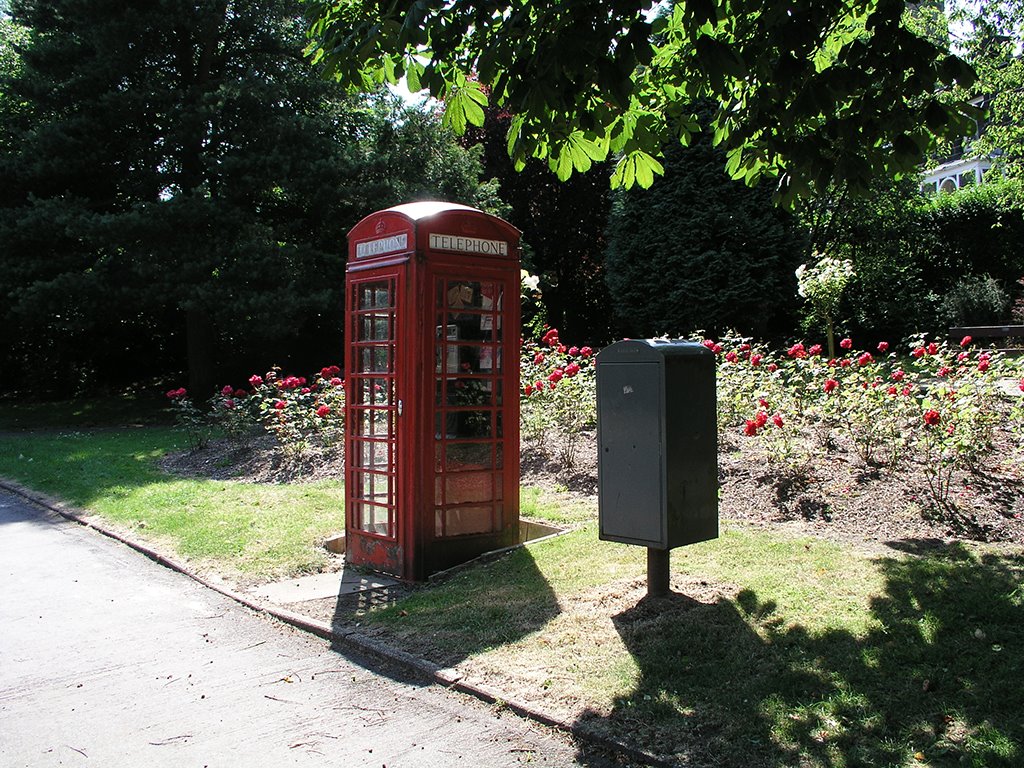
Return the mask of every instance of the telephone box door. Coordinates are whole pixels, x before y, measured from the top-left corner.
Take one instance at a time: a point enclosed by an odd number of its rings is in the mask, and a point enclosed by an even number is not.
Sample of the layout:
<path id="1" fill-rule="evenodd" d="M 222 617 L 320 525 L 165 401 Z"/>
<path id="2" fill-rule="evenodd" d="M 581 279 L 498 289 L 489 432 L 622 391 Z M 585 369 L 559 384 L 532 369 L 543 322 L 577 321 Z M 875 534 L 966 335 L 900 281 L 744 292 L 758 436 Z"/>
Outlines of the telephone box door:
<path id="1" fill-rule="evenodd" d="M 406 537 L 397 513 L 399 506 L 397 468 L 400 408 L 397 396 L 400 347 L 400 310 L 406 268 L 400 266 L 393 269 L 352 274 L 348 287 L 349 319 L 347 352 L 350 356 L 346 366 L 348 373 L 348 405 L 346 482 L 348 487 L 348 550 L 358 552 L 360 561 L 370 563 L 383 572 L 401 573 Z"/>
<path id="2" fill-rule="evenodd" d="M 506 302 L 519 300 L 518 284 L 509 279 L 510 270 L 490 271 L 477 265 L 474 271 L 461 266 L 435 267 L 429 273 L 434 359 L 429 390 L 433 392 L 433 469 L 430 480 L 433 490 L 426 530 L 425 564 L 428 572 L 444 568 L 487 550 L 515 544 L 518 537 L 518 471 L 518 452 L 518 421 L 509 398 L 517 399 L 518 358 L 508 360 L 508 350 L 515 350 L 519 331 L 513 324 L 515 313 L 506 312 Z"/>

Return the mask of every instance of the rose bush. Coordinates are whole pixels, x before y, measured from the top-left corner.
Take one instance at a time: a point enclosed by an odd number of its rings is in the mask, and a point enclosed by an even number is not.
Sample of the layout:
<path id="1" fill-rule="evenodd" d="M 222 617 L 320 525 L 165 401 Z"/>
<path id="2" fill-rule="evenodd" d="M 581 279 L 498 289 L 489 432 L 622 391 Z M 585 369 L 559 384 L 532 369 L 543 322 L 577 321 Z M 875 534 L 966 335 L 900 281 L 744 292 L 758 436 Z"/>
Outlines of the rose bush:
<path id="1" fill-rule="evenodd" d="M 311 450 L 329 448 L 339 444 L 344 435 L 345 395 L 339 366 L 328 366 L 309 378 L 284 374 L 280 368 L 274 367 L 264 374 L 254 374 L 248 380 L 248 388 L 223 385 L 208 401 L 205 413 L 195 407 L 183 389 L 168 392 L 179 425 L 188 435 L 190 448 L 195 450 L 204 447 L 211 432 L 218 431 L 234 441 L 242 441 L 260 433 L 260 428 L 273 435 L 281 449 L 287 454 L 296 454 Z"/>
<path id="2" fill-rule="evenodd" d="M 560 339 L 557 329 L 547 329 L 539 341 L 523 342 L 521 350 L 520 374 L 521 384 L 521 427 L 523 437 L 539 446 L 543 452 L 569 470 L 574 467 L 583 432 L 596 424 L 596 381 L 593 360 L 593 350 L 589 347 L 566 346 Z"/>

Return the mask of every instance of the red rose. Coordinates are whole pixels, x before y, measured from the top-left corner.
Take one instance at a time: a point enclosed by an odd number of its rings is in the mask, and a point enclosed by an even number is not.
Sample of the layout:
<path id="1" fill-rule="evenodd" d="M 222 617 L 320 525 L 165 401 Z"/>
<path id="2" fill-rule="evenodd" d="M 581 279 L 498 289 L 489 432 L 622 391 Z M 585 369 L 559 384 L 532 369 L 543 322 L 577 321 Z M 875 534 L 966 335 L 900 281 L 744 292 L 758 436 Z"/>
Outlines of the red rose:
<path id="1" fill-rule="evenodd" d="M 865 352 L 858 357 L 858 364 L 861 366 L 865 366 L 873 361 L 873 357 L 870 352 Z"/>
<path id="2" fill-rule="evenodd" d="M 566 352 L 566 348 L 563 344 L 559 344 L 557 348 L 557 352 L 561 354 L 563 354 Z"/>
<path id="3" fill-rule="evenodd" d="M 845 359 L 840 360 L 839 362 L 839 366 L 843 368 L 848 367 L 849 367 L 851 363 L 849 359 L 843 358 Z"/>
<path id="4" fill-rule="evenodd" d="M 321 418 L 327 417 L 331 412 L 330 406 L 325 405 L 321 405 L 316 411 L 316 415 Z"/>
<path id="5" fill-rule="evenodd" d="M 1019 388 L 1023 393 L 1024 391 L 1024 378 L 1022 378 L 1019 383 Z"/>
<path id="6" fill-rule="evenodd" d="M 817 356 L 822 354 L 822 347 L 820 344 L 816 344 L 809 347 L 808 354 L 811 356 Z"/>
<path id="7" fill-rule="evenodd" d="M 978 364 L 978 370 L 981 372 L 987 371 L 990 366 L 990 361 L 987 359 L 981 359 Z"/>
<path id="8" fill-rule="evenodd" d="M 891 377 L 894 381 L 901 381 L 905 378 L 905 373 L 902 369 L 898 369 L 892 372 Z"/>
<path id="9" fill-rule="evenodd" d="M 236 389 L 233 394 L 235 398 L 244 398 L 248 396 L 248 394 L 245 390 L 241 389 Z"/>
<path id="10" fill-rule="evenodd" d="M 580 352 L 579 348 L 575 346 L 568 348 L 568 355 L 574 357 L 579 356 Z"/>
<path id="11" fill-rule="evenodd" d="M 923 414 L 924 422 L 929 426 L 935 426 L 939 424 L 941 420 L 939 412 L 933 409 L 929 409 Z"/>
<path id="12" fill-rule="evenodd" d="M 743 343 L 739 345 L 739 350 L 742 352 L 750 351 L 752 346 L 748 343 Z"/>
<path id="13" fill-rule="evenodd" d="M 951 368 L 947 366 L 941 366 L 936 373 L 940 377 L 944 377 L 948 375 L 952 372 Z"/>
<path id="14" fill-rule="evenodd" d="M 914 349 L 911 353 L 914 358 L 920 358 L 925 355 L 926 351 L 924 347 L 919 347 Z"/>
<path id="15" fill-rule="evenodd" d="M 534 387 L 537 392 L 538 392 L 542 391 L 544 387 L 544 382 L 540 380 L 538 380 L 534 383 Z"/>
<path id="16" fill-rule="evenodd" d="M 544 353 L 538 352 L 533 359 L 533 365 L 539 365 L 543 363 L 545 359 Z"/>
<path id="17" fill-rule="evenodd" d="M 773 373 L 778 370 L 778 365 L 774 363 L 770 363 L 767 367 L 767 370 L 772 373 Z"/>
<path id="18" fill-rule="evenodd" d="M 527 383 L 524 387 L 524 396 L 530 396 L 534 389 L 533 384 Z"/>
<path id="19" fill-rule="evenodd" d="M 756 423 L 752 420 L 746 420 L 744 430 L 744 434 L 748 436 L 756 436 L 758 428 Z"/>
<path id="20" fill-rule="evenodd" d="M 959 362 L 963 362 L 971 356 L 966 352 L 962 352 L 957 355 L 956 360 Z"/>
<path id="21" fill-rule="evenodd" d="M 715 342 L 709 339 L 704 339 L 701 343 L 703 346 L 709 349 L 713 349 L 715 345 Z"/>
<path id="22" fill-rule="evenodd" d="M 775 413 L 772 418 L 773 423 L 779 428 L 782 428 L 784 424 L 783 420 L 780 414 Z"/>
<path id="23" fill-rule="evenodd" d="M 960 342 L 960 347 L 966 347 L 971 344 L 973 338 L 969 335 L 965 335 Z"/>
<path id="24" fill-rule="evenodd" d="M 845 338 L 840 341 L 840 347 L 847 350 L 851 349 L 853 345 L 852 339 L 848 338 Z"/>
<path id="25" fill-rule="evenodd" d="M 797 342 L 787 350 L 787 354 L 790 358 L 801 359 L 806 357 L 807 353 L 802 343 Z"/>
<path id="26" fill-rule="evenodd" d="M 768 401 L 764 398 L 759 398 L 758 403 L 761 408 L 765 409 L 769 409 L 769 405 Z"/>
<path id="27" fill-rule="evenodd" d="M 276 410 L 282 410 L 286 407 L 286 403 L 282 400 L 276 400 L 273 406 Z"/>
<path id="28" fill-rule="evenodd" d="M 755 353 L 750 356 L 750 362 L 752 367 L 759 367 L 763 359 L 763 356 Z"/>
<path id="29" fill-rule="evenodd" d="M 716 343 L 712 345 L 712 350 L 716 355 L 721 353 L 723 351 L 723 347 L 720 344 Z"/>
<path id="30" fill-rule="evenodd" d="M 335 377 L 329 380 L 330 385 L 336 387 L 343 386 L 344 383 L 342 379 L 337 377 Z"/>
<path id="31" fill-rule="evenodd" d="M 730 351 L 725 355 L 725 359 L 727 362 L 734 363 L 738 361 L 738 354 L 734 351 Z"/>
<path id="32" fill-rule="evenodd" d="M 896 395 L 898 391 L 896 385 L 892 385 L 888 387 L 887 392 L 890 395 Z"/>
<path id="33" fill-rule="evenodd" d="M 226 409 L 234 409 L 236 404 L 235 404 L 234 400 L 230 399 L 226 399 L 224 402 L 224 405 Z"/>
<path id="34" fill-rule="evenodd" d="M 589 346 L 585 346 L 580 349 L 580 355 L 584 357 L 588 357 L 594 352 Z"/>
<path id="35" fill-rule="evenodd" d="M 933 342 L 927 345 L 927 351 L 929 355 L 934 355 L 938 353 L 939 347 L 937 343 Z"/>
<path id="36" fill-rule="evenodd" d="M 221 396 L 228 397 L 232 395 L 235 389 L 230 385 L 225 385 L 221 390 Z"/>
<path id="37" fill-rule="evenodd" d="M 877 346 L 878 352 L 883 354 L 887 352 L 890 346 L 887 341 L 881 341 Z"/>
<path id="38" fill-rule="evenodd" d="M 825 394 L 830 393 L 839 387 L 839 383 L 836 379 L 828 378 L 824 383 L 824 387 L 823 387 Z"/>
<path id="39" fill-rule="evenodd" d="M 565 375 L 571 378 L 577 374 L 580 370 L 580 366 L 575 363 L 571 363 L 567 365 L 564 371 Z"/>
<path id="40" fill-rule="evenodd" d="M 767 413 L 763 411 L 758 411 L 755 417 L 754 421 L 758 428 L 763 427 L 767 423 L 768 419 Z"/>
<path id="41" fill-rule="evenodd" d="M 912 388 L 908 385 L 901 390 L 901 394 L 904 396 L 910 396 L 912 392 Z"/>

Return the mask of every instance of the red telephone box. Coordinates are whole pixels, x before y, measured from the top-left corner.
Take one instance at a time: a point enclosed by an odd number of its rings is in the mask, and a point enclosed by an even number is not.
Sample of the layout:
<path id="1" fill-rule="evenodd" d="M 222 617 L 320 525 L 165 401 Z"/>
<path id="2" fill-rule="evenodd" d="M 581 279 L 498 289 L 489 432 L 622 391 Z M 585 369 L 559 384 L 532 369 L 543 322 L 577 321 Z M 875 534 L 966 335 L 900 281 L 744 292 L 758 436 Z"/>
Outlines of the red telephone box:
<path id="1" fill-rule="evenodd" d="M 517 543 L 519 523 L 519 370 L 520 309 L 519 231 L 503 220 L 460 204 L 421 202 L 396 206 L 367 216 L 348 233 L 349 248 L 346 281 L 346 545 L 348 561 L 415 581 L 488 551 Z"/>

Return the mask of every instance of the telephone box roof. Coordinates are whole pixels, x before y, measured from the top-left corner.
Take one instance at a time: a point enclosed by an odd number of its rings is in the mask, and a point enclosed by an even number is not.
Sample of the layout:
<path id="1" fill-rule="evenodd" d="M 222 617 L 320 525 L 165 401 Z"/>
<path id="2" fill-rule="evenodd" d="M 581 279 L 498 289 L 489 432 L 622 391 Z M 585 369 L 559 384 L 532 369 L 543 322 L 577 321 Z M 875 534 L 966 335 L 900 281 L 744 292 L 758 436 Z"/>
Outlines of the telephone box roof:
<path id="1" fill-rule="evenodd" d="M 450 211 L 466 211 L 480 213 L 478 209 L 455 203 L 439 201 L 422 201 L 397 205 L 385 210 L 401 214 L 414 221 L 431 217 L 439 213 Z"/>

